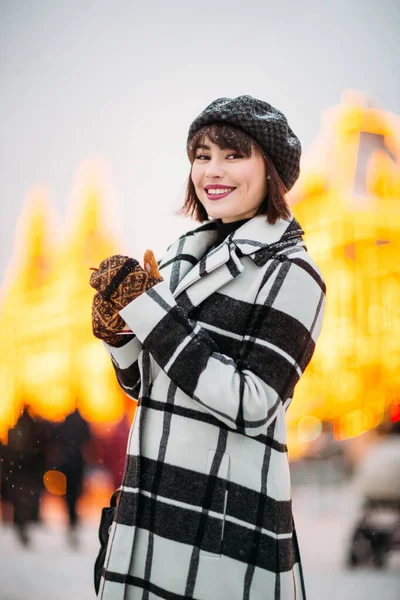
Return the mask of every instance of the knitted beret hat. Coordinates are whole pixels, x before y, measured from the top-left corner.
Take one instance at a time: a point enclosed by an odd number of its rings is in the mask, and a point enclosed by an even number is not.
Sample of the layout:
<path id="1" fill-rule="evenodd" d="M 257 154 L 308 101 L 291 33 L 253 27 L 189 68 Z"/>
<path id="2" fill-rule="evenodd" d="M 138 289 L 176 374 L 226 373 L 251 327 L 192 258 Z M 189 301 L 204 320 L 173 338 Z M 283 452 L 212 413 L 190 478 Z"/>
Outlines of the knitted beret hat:
<path id="1" fill-rule="evenodd" d="M 246 95 L 233 98 L 219 98 L 206 107 L 201 114 L 196 117 L 189 129 L 187 144 L 188 148 L 194 134 L 203 127 L 217 122 L 234 125 L 241 129 L 256 141 L 271 159 L 287 190 L 293 186 L 299 175 L 300 167 L 301 145 L 299 140 L 289 126 L 284 114 L 266 102 Z"/>

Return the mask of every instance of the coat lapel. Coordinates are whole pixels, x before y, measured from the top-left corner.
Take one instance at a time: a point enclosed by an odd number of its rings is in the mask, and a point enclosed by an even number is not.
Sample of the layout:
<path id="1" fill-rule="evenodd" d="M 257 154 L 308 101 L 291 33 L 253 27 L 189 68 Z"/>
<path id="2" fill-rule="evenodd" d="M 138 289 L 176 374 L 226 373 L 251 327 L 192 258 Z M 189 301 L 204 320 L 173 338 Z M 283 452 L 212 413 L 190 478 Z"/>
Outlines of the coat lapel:
<path id="1" fill-rule="evenodd" d="M 211 246 L 215 240 L 217 235 L 215 222 L 212 222 L 203 226 L 180 237 L 168 248 L 159 265 L 160 271 L 164 279 L 169 281 L 169 287 L 174 294 L 178 285 L 185 277 L 197 264 Z"/>
<path id="2" fill-rule="evenodd" d="M 192 306 L 198 306 L 208 297 L 235 278 L 243 269 L 243 265 L 236 255 L 234 246 L 224 243 L 213 252 L 202 258 L 187 274 L 181 281 L 175 291 L 174 296 L 176 297 L 185 290 Z"/>
<path id="3" fill-rule="evenodd" d="M 189 297 L 191 305 L 197 306 L 207 298 L 240 274 L 244 267 L 238 255 L 250 256 L 258 265 L 257 256 L 258 251 L 274 247 L 276 252 L 280 246 L 284 247 L 295 243 L 294 238 L 299 239 L 303 231 L 293 216 L 287 222 L 281 219 L 273 225 L 266 223 L 266 219 L 263 215 L 254 218 L 247 222 L 232 234 L 219 246 L 208 254 L 207 250 L 213 245 L 217 235 L 216 228 L 216 222 L 212 221 L 178 239 L 168 250 L 160 265 L 160 270 L 163 277 L 169 281 L 170 288 L 175 298 L 185 291 Z"/>

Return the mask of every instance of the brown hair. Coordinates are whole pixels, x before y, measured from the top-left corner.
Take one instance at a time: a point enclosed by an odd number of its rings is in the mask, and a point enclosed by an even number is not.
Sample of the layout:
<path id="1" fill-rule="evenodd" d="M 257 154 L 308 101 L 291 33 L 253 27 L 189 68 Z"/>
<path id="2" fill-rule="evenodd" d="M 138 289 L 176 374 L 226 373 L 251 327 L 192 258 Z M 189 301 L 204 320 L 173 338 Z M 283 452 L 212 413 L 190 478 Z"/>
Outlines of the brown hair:
<path id="1" fill-rule="evenodd" d="M 243 131 L 232 125 L 215 123 L 202 128 L 194 134 L 188 147 L 189 161 L 193 164 L 197 150 L 204 142 L 207 137 L 222 150 L 230 149 L 248 158 L 252 155 L 253 151 L 258 152 L 262 157 L 265 164 L 268 182 L 268 190 L 266 196 L 255 215 L 266 214 L 268 223 L 274 224 L 279 218 L 288 219 L 291 213 L 285 197 L 287 191 L 273 163 L 257 142 Z M 188 180 L 184 205 L 178 213 L 193 217 L 196 221 L 203 222 L 209 219 L 203 206 L 197 197 L 190 173 Z"/>

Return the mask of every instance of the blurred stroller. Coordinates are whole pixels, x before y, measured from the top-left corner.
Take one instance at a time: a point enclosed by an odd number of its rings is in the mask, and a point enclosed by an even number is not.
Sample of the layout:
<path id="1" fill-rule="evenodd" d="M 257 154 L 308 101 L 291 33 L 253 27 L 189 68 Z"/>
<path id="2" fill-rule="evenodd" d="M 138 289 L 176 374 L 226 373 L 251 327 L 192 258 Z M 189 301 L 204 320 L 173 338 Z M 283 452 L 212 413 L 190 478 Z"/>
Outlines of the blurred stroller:
<path id="1" fill-rule="evenodd" d="M 360 467 L 357 476 L 357 482 L 363 498 L 362 514 L 352 533 L 347 558 L 347 567 L 370 566 L 384 569 L 389 553 L 395 550 L 400 550 L 400 421 L 393 425 L 383 440 L 372 447 Z"/>

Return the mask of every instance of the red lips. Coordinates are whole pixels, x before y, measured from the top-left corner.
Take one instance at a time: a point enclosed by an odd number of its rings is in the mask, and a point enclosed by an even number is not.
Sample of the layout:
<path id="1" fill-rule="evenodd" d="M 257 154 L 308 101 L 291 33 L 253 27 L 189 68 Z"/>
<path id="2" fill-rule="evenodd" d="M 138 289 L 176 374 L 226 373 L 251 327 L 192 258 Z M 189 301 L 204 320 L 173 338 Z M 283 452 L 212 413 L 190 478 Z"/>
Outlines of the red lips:
<path id="1" fill-rule="evenodd" d="M 235 187 L 218 184 L 211 184 L 204 187 L 208 199 L 212 201 L 218 200 L 224 198 L 230 194 L 230 193 L 236 189 Z M 215 190 L 217 189 L 222 190 L 226 190 L 226 192 L 220 194 L 210 193 L 209 194 L 209 190 Z"/>

